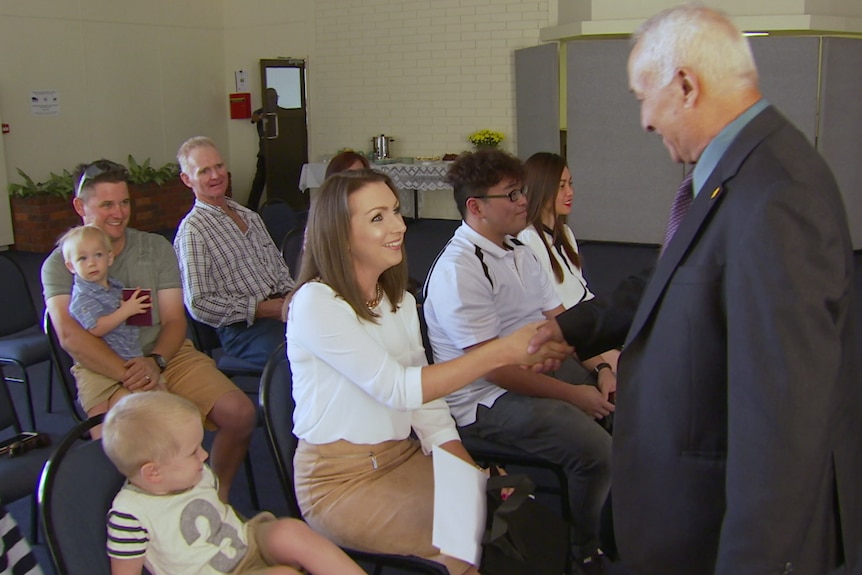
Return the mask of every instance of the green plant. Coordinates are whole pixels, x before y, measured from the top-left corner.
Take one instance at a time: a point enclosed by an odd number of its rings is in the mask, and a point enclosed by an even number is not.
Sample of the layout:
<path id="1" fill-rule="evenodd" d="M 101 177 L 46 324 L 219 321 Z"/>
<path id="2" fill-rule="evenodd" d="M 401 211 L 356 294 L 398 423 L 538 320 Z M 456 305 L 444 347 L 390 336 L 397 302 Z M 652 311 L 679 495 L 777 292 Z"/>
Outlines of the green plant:
<path id="1" fill-rule="evenodd" d="M 147 158 L 143 163 L 139 164 L 130 153 L 128 159 L 129 181 L 136 184 L 143 184 L 153 182 L 161 186 L 161 185 L 170 180 L 176 178 L 179 174 L 179 165 L 173 162 L 169 162 L 157 169 L 150 166 L 150 158 Z"/>
<path id="2" fill-rule="evenodd" d="M 56 196 L 66 199 L 72 195 L 74 187 L 73 180 L 73 176 L 69 171 L 64 169 L 60 176 L 51 171 L 49 179 L 44 182 L 36 182 L 20 169 L 16 169 L 18 173 L 24 181 L 23 185 L 12 183 L 8 185 L 9 196 L 18 197 L 49 196 Z"/>
<path id="3" fill-rule="evenodd" d="M 73 174 L 65 169 L 59 176 L 51 171 L 49 179 L 44 182 L 36 182 L 19 168 L 17 171 L 24 183 L 8 183 L 8 190 L 11 197 L 20 197 L 57 196 L 67 200 L 73 194 L 75 187 Z M 150 166 L 150 158 L 139 164 L 130 154 L 128 160 L 129 182 L 136 184 L 156 183 L 160 186 L 169 181 L 179 176 L 179 165 L 173 162 L 169 162 L 157 169 Z"/>

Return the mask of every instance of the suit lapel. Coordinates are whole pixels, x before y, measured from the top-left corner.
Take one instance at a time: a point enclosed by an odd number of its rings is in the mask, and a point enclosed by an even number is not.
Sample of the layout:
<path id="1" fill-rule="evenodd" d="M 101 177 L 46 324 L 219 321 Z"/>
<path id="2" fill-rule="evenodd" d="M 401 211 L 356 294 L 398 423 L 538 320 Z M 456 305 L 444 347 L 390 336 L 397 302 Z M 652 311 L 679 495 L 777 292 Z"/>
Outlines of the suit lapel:
<path id="1" fill-rule="evenodd" d="M 770 105 L 752 120 L 737 136 L 706 181 L 701 190 L 695 198 L 689 210 L 670 243 L 666 246 L 645 289 L 626 339 L 626 345 L 633 341 L 648 320 L 666 288 L 669 281 L 685 256 L 695 244 L 700 231 L 704 227 L 711 221 L 710 214 L 717 210 L 727 192 L 726 184 L 738 171 L 742 163 L 764 138 L 787 121 Z"/>

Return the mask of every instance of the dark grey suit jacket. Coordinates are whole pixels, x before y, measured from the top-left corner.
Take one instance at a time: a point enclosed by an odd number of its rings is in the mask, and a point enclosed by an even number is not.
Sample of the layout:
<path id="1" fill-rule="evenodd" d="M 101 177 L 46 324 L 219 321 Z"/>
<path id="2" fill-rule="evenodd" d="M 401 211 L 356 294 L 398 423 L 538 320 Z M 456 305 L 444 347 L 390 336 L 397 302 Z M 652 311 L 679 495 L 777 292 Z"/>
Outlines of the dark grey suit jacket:
<path id="1" fill-rule="evenodd" d="M 860 568 L 862 457 L 862 385 L 856 363 L 852 246 L 842 199 L 829 168 L 807 140 L 771 106 L 744 127 L 712 173 L 647 282 L 634 281 L 613 306 L 586 302 L 561 315 L 558 323 L 581 355 L 607 346 L 629 328 L 620 362 L 613 448 L 613 489 L 615 532 L 623 562 L 646 575 L 827 574 L 844 561 L 853 574 Z"/>

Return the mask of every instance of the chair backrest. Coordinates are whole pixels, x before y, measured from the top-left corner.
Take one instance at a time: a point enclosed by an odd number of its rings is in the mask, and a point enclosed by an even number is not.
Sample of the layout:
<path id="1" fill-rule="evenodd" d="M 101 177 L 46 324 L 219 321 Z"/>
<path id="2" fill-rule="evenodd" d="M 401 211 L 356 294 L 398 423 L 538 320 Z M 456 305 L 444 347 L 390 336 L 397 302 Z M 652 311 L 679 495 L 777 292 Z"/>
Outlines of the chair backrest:
<path id="1" fill-rule="evenodd" d="M 217 366 L 226 376 L 232 379 L 244 391 L 249 392 L 252 387 L 255 395 L 258 389 L 258 382 L 261 372 L 260 366 L 241 358 L 229 355 L 223 352 L 220 338 L 216 329 L 193 318 L 186 308 L 187 328 L 187 334 L 196 349 L 216 360 Z M 237 377 L 246 378 L 241 381 L 236 379 Z"/>
<path id="2" fill-rule="evenodd" d="M 0 369 L 0 432 L 11 427 L 15 434 L 21 433 L 22 429 L 7 383 L 1 366 Z"/>
<path id="3" fill-rule="evenodd" d="M 60 344 L 58 336 L 48 313 L 45 313 L 45 330 L 48 337 L 51 355 L 55 367 L 60 381 L 63 394 L 72 415 L 76 421 L 81 422 L 86 419 L 86 414 L 84 413 L 77 400 L 77 385 L 70 371 L 75 362 L 69 353 L 64 350 Z"/>
<path id="4" fill-rule="evenodd" d="M 193 318 L 186 309 L 186 314 L 188 329 L 187 328 L 188 335 L 196 349 L 212 357 L 213 351 L 222 347 L 222 345 L 216 329 Z"/>
<path id="5" fill-rule="evenodd" d="M 24 444 L 18 436 L 23 430 L 15 410 L 5 378 L 0 368 L 0 438 L 5 446 L 0 456 L 0 503 L 7 504 L 29 496 L 32 500 L 31 529 L 34 535 L 36 534 L 35 489 L 40 473 L 45 461 L 51 452 L 51 439 L 48 435 L 40 434 L 30 437 Z M 12 573 L 3 568 L 4 545 L 0 540 L 0 573 Z"/>
<path id="6" fill-rule="evenodd" d="M 0 337 L 16 333 L 38 324 L 38 319 L 25 275 L 16 262 L 4 255 L 0 255 L 0 275 L 3 279 L 0 283 L 0 299 L 3 303 L 4 309 L 0 317 Z"/>
<path id="7" fill-rule="evenodd" d="M 266 201 L 260 209 L 260 215 L 275 245 L 280 246 L 287 233 L 298 225 L 299 219 L 295 211 L 285 202 L 279 199 L 274 199 Z"/>
<path id="8" fill-rule="evenodd" d="M 100 415 L 79 424 L 59 443 L 43 469 L 38 490 L 38 501 L 45 539 L 58 575 L 110 575 L 110 566 L 106 551 L 106 516 L 114 497 L 124 482 L 124 478 L 105 455 L 100 440 L 80 442 L 80 438 L 94 426 L 100 424 L 104 416 Z"/>
<path id="9" fill-rule="evenodd" d="M 298 279 L 301 265 L 305 236 L 305 225 L 300 225 L 290 230 L 284 238 L 281 245 L 281 252 L 293 278 Z"/>
<path id="10" fill-rule="evenodd" d="M 428 327 L 424 311 L 424 304 L 417 304 L 417 310 L 419 318 L 420 330 L 420 334 L 426 357 L 429 365 L 434 364 L 433 352 L 428 331 Z"/>
<path id="11" fill-rule="evenodd" d="M 289 513 L 294 517 L 301 518 L 302 514 L 296 498 L 293 482 L 293 455 L 299 442 L 293 432 L 293 415 L 295 406 L 292 394 L 292 376 L 285 350 L 285 344 L 283 343 L 273 351 L 265 365 L 260 381 L 259 402 L 268 444 L 273 457 L 280 482 L 288 504 Z"/>

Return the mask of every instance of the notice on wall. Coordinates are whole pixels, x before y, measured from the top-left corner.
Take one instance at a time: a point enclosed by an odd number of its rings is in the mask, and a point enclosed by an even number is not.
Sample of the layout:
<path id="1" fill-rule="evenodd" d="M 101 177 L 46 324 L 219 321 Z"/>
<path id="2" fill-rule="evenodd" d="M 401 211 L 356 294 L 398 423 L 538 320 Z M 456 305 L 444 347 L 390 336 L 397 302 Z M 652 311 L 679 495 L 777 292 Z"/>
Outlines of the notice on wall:
<path id="1" fill-rule="evenodd" d="M 59 115 L 60 109 L 59 94 L 57 90 L 36 90 L 31 92 L 30 101 L 32 115 L 40 116 L 48 116 Z"/>

